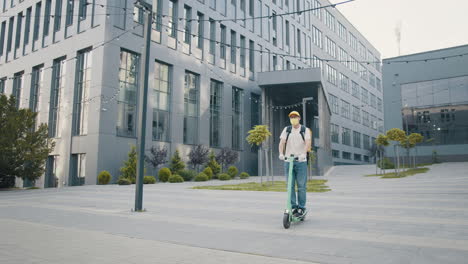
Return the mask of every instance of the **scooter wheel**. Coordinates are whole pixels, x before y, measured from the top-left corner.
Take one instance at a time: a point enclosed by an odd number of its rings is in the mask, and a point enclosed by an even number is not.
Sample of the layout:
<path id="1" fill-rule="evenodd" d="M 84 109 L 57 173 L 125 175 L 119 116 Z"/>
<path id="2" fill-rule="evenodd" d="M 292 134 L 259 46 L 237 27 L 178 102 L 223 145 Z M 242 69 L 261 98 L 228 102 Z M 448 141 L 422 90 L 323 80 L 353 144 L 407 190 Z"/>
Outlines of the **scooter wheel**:
<path id="1" fill-rule="evenodd" d="M 289 214 L 285 213 L 283 217 L 283 225 L 285 229 L 288 229 L 290 226 L 290 219 Z"/>

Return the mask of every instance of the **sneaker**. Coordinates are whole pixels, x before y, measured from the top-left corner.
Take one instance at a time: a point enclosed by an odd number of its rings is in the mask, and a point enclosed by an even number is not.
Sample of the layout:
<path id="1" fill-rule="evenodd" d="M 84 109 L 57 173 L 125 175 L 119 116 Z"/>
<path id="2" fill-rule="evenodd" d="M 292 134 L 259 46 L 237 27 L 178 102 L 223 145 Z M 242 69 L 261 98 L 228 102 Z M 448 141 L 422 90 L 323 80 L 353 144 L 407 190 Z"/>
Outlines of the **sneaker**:
<path id="1" fill-rule="evenodd" d="M 298 211 L 299 209 L 298 208 L 294 208 L 292 211 L 292 215 L 296 217 L 298 216 Z"/>
<path id="2" fill-rule="evenodd" d="M 297 210 L 297 214 L 294 216 L 298 217 L 302 217 L 304 214 L 305 210 L 301 208 L 298 208 Z"/>

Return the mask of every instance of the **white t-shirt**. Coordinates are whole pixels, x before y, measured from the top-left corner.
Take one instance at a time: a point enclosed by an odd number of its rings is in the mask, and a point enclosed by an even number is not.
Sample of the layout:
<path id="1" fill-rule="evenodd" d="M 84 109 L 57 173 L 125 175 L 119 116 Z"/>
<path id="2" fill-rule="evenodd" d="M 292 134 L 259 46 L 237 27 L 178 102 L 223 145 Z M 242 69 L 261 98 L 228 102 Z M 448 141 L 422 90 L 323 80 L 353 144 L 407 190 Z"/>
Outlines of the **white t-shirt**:
<path id="1" fill-rule="evenodd" d="M 304 135 L 304 140 L 303 139 L 300 133 L 301 127 L 300 125 L 297 129 L 293 126 L 290 134 L 287 141 L 286 146 L 285 157 L 289 157 L 292 153 L 295 157 L 297 157 L 302 154 L 306 154 L 306 150 L 305 147 L 306 143 L 304 141 L 310 141 L 311 139 L 311 134 L 310 130 L 306 127 Z M 280 139 L 282 139 L 286 140 L 287 134 L 287 127 L 285 127 L 282 132 L 280 136 Z"/>

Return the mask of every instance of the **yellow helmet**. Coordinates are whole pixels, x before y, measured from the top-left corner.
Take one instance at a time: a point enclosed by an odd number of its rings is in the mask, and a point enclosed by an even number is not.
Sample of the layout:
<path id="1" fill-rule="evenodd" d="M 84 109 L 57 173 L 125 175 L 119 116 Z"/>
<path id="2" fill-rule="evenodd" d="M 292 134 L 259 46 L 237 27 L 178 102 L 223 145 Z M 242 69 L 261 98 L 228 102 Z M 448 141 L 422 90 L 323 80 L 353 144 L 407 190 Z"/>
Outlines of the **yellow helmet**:
<path id="1" fill-rule="evenodd" d="M 288 117 L 291 117 L 295 115 L 295 116 L 300 117 L 301 117 L 299 113 L 297 111 L 293 111 L 289 113 Z"/>

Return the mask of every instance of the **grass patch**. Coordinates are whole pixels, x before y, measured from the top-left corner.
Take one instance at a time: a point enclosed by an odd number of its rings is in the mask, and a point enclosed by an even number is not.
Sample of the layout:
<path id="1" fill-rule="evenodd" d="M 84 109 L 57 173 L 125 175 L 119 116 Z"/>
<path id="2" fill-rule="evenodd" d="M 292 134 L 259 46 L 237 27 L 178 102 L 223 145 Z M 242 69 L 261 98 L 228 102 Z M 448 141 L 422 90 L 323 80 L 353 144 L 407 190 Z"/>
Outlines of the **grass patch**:
<path id="1" fill-rule="evenodd" d="M 388 173 L 382 174 L 378 174 L 364 175 L 367 177 L 373 177 L 375 176 L 383 178 L 401 178 L 414 175 L 416 174 L 425 173 L 430 170 L 428 169 L 430 168 L 417 168 L 415 169 L 410 169 L 406 171 L 402 172 L 400 172 L 398 176 L 397 176 L 395 172 Z"/>
<path id="2" fill-rule="evenodd" d="M 39 187 L 29 187 L 27 188 L 28 190 L 41 189 Z"/>
<path id="3" fill-rule="evenodd" d="M 230 190 L 253 191 L 265 191 L 282 192 L 286 192 L 287 187 L 287 183 L 284 181 L 274 181 L 272 185 L 271 182 L 263 183 L 264 184 L 254 182 L 244 183 L 232 185 L 206 186 L 198 186 L 192 188 L 194 189 L 198 189 L 221 190 Z M 332 190 L 324 184 L 328 181 L 326 180 L 312 180 L 307 182 L 307 192 L 325 192 Z"/>

